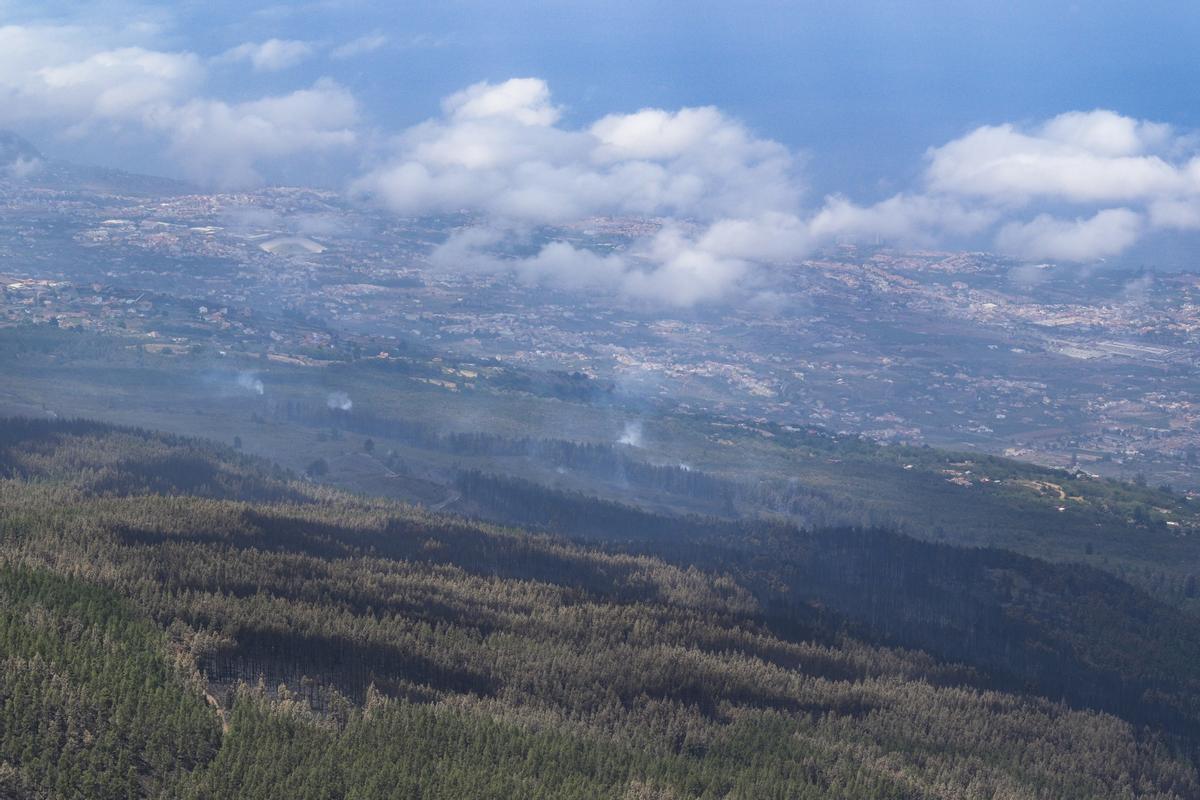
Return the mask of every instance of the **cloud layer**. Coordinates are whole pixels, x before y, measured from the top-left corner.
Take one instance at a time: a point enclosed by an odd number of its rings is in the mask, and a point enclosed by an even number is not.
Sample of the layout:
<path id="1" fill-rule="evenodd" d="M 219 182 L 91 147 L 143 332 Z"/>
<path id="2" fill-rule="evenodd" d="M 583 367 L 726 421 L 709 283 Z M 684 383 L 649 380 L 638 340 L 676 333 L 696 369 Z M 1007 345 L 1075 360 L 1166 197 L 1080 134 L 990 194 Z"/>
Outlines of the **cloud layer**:
<path id="1" fill-rule="evenodd" d="M 294 67 L 314 54 L 314 47 L 309 42 L 273 38 L 262 42 L 247 42 L 230 49 L 216 59 L 217 63 L 226 63 L 249 62 L 255 70 L 272 72 Z"/>
<path id="2" fill-rule="evenodd" d="M 1091 261 L 1120 254 L 1157 231 L 1200 231 L 1200 159 L 1195 134 L 1108 110 L 1072 111 L 1040 122 L 984 125 L 927 151 L 918 182 L 892 197 L 865 206 L 847 197 L 808 198 L 799 173 L 800 154 L 757 134 L 716 107 L 644 108 L 571 123 L 544 81 L 534 77 L 475 83 L 446 97 L 437 116 L 390 136 L 368 128 L 362 106 L 348 88 L 330 77 L 233 100 L 209 92 L 214 73 L 268 77 L 276 88 L 297 65 L 335 67 L 398 44 L 378 32 L 338 44 L 274 38 L 236 43 L 211 55 L 160 46 L 153 26 L 131 26 L 128 33 L 57 23 L 0 26 L 0 127 L 40 127 L 69 138 L 131 136 L 168 155 L 190 178 L 220 188 L 264 182 L 282 166 L 342 156 L 373 165 L 348 182 L 352 195 L 408 216 L 468 210 L 479 224 L 451 235 L 432 258 L 441 269 L 508 271 L 533 284 L 604 291 L 633 300 L 684 306 L 736 297 L 771 282 L 771 265 L 801 260 L 825 243 L 855 238 L 932 246 L 970 243 L 1031 260 Z M 549 228 L 607 216 L 652 220 L 654 231 L 622 247 L 596 253 L 544 235 Z"/>
<path id="3" fill-rule="evenodd" d="M 445 269 L 508 270 L 531 282 L 571 288 L 602 288 L 632 298 L 685 306 L 725 298 L 756 285 L 764 276 L 763 265 L 800 259 L 825 243 L 858 238 L 922 245 L 986 241 L 998 251 L 1029 260 L 1092 261 L 1117 255 L 1157 229 L 1200 229 L 1200 166 L 1193 137 L 1177 133 L 1168 125 L 1129 118 L 1107 110 L 1066 113 L 1032 126 L 985 125 L 928 152 L 919 186 L 868 206 L 837 195 L 805 209 L 794 154 L 779 143 L 757 137 L 716 108 L 651 109 L 608 115 L 585 126 L 566 127 L 544 81 L 529 78 L 474 85 L 445 99 L 440 115 L 397 136 L 392 157 L 354 183 L 354 192 L 406 215 L 469 210 L 486 220 L 481 226 L 454 234 L 435 255 L 433 263 Z M 596 254 L 559 240 L 528 254 L 529 229 L 607 215 L 657 219 L 662 229 L 621 252 Z"/>
<path id="4" fill-rule="evenodd" d="M 1127 209 L 1106 209 L 1090 217 L 1065 220 L 1042 214 L 1028 222 L 1014 222 L 1006 224 L 999 230 L 996 240 L 1001 250 L 1026 258 L 1074 261 L 1088 261 L 1118 254 L 1134 243 L 1142 232 L 1143 223 L 1141 215 Z"/>
<path id="5" fill-rule="evenodd" d="M 512 270 L 528 281 L 572 288 L 602 288 L 630 297 L 684 305 L 719 299 L 735 289 L 760 257 L 789 258 L 808 251 L 808 232 L 799 217 L 801 192 L 792 155 L 778 143 L 759 138 L 715 108 L 651 109 L 606 116 L 585 127 L 564 127 L 545 81 L 526 78 L 474 85 L 445 99 L 440 117 L 416 126 L 397 137 L 393 158 L 355 183 L 353 192 L 407 215 L 467 209 L 485 216 L 484 226 L 456 234 L 435 254 L 434 263 L 448 269 Z M 492 255 L 501 244 L 512 250 L 532 227 L 566 223 L 597 216 L 633 216 L 661 220 L 663 227 L 657 235 L 637 241 L 629 252 L 600 255 L 553 241 L 530 256 L 503 258 Z"/>
<path id="6" fill-rule="evenodd" d="M 357 193 L 374 198 L 402 215 L 471 208 L 504 219 L 538 224 L 561 223 L 597 215 L 675 216 L 709 220 L 732 214 L 745 215 L 795 210 L 800 199 L 790 154 L 780 144 L 755 138 L 740 124 L 711 107 L 683 109 L 675 112 L 652 109 L 605 117 L 586 128 L 574 129 L 558 125 L 560 110 L 552 104 L 548 86 L 539 79 L 512 79 L 499 84 L 478 83 L 445 99 L 442 116 L 410 129 L 397 138 L 395 158 L 355 183 Z"/>
<path id="7" fill-rule="evenodd" d="M 53 126 L 68 136 L 106 135 L 117 130 L 160 140 L 188 176 L 218 186 L 241 186 L 261 181 L 260 167 L 302 153 L 321 153 L 348 148 L 357 141 L 358 107 L 350 93 L 328 78 L 289 93 L 236 103 L 203 95 L 210 62 L 225 65 L 245 62 L 256 70 L 276 70 L 292 65 L 313 51 L 305 43 L 277 40 L 241 45 L 210 61 L 192 52 L 160 50 L 117 42 L 81 28 L 57 25 L 12 25 L 0 27 L 0 127 L 36 124 Z"/>
<path id="8" fill-rule="evenodd" d="M 1005 222 L 998 231 L 994 242 L 1000 250 L 1024 257 L 1085 261 L 1116 255 L 1156 229 L 1200 229 L 1200 158 L 1196 157 L 1196 136 L 1178 133 L 1168 125 L 1126 117 L 1107 109 L 1084 112 L 1068 112 L 1026 129 L 1010 124 L 981 127 L 928 153 L 925 180 L 928 193 L 952 198 L 962 206 L 990 207 L 1009 219 L 1041 204 L 1079 209 L 1080 215 L 1061 219 L 1039 212 L 1030 219 Z"/>
<path id="9" fill-rule="evenodd" d="M 1103 110 L 1062 114 L 1025 133 L 1010 124 L 982 127 L 929 153 L 927 180 L 931 190 L 1022 204 L 1041 198 L 1090 203 L 1144 199 L 1185 190 L 1194 184 L 1194 176 L 1187 175 L 1187 167 L 1169 162 L 1169 151 L 1179 144 L 1168 126 L 1140 121 Z"/>

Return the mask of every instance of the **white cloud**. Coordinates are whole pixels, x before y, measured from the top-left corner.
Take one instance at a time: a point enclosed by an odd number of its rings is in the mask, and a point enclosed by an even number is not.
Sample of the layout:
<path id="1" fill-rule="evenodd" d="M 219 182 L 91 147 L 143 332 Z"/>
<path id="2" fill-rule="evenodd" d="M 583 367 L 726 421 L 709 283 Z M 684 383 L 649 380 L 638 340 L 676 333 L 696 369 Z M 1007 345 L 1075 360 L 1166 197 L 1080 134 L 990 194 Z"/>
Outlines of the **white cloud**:
<path id="1" fill-rule="evenodd" d="M 169 139 L 171 150 L 195 177 L 222 186 L 237 186 L 260 182 L 258 164 L 295 155 L 348 148 L 356 143 L 357 102 L 347 90 L 330 80 L 321 80 L 310 88 L 244 103 L 230 104 L 220 100 L 198 99 L 176 106 L 156 110 L 148 114 L 148 123 L 164 132 Z"/>
<path id="2" fill-rule="evenodd" d="M 653 267 L 643 270 L 631 270 L 625 275 L 622 290 L 625 295 L 648 301 L 666 301 L 674 305 L 689 306 L 699 303 L 730 299 L 753 268 L 746 259 L 733 255 L 722 255 L 706 247 L 703 241 L 696 242 L 677 229 L 666 228 L 651 240 L 645 250 Z"/>
<path id="3" fill-rule="evenodd" d="M 1125 250 L 1137 240 L 1143 230 L 1143 217 L 1130 209 L 1117 208 L 1101 210 L 1091 217 L 1065 220 L 1043 214 L 1026 223 L 1012 222 L 1002 227 L 997 235 L 996 244 L 1001 250 L 1030 259 L 1090 261 L 1115 255 Z"/>
<path id="4" fill-rule="evenodd" d="M 1154 201 L 1149 205 L 1149 216 L 1151 224 L 1157 228 L 1184 230 L 1193 230 L 1200 229 L 1200 202 L 1196 199 L 1175 199 L 1167 198 Z"/>
<path id="5" fill-rule="evenodd" d="M 755 137 L 740 124 L 710 106 L 669 111 L 656 109 L 609 115 L 586 127 L 566 127 L 544 81 L 529 78 L 476 84 L 445 99 L 442 116 L 409 129 L 397 138 L 395 159 L 357 180 L 353 190 L 406 215 L 469 209 L 486 215 L 487 227 L 452 236 L 434 256 L 442 268 L 511 270 L 527 281 L 574 288 L 600 288 L 634 298 L 685 305 L 717 299 L 734 290 L 753 269 L 754 259 L 794 257 L 811 247 L 805 223 L 798 217 L 800 192 L 791 154 L 780 144 Z M 628 253 L 601 256 L 560 242 L 550 243 L 530 257 L 501 259 L 487 253 L 530 225 L 559 224 L 602 214 L 662 218 L 669 224 L 658 236 L 637 242 Z M 689 226 L 672 225 L 670 220 L 692 220 Z"/>
<path id="6" fill-rule="evenodd" d="M 1124 116 L 1108 110 L 1072 111 L 1033 126 L 1006 124 L 981 127 L 960 138 L 928 151 L 925 181 L 929 195 L 952 199 L 966 208 L 992 209 L 998 218 L 1010 217 L 1015 209 L 1039 205 L 1072 206 L 1089 215 L 1065 220 L 1042 214 L 1029 221 L 1004 224 L 996 236 L 996 245 L 1007 252 L 1032 258 L 1085 260 L 1116 255 L 1155 229 L 1200 230 L 1200 164 L 1194 135 L 1179 132 L 1168 125 Z"/>
<path id="7" fill-rule="evenodd" d="M 1026 258 L 1088 261 L 1117 254 L 1133 244 L 1151 225 L 1200 226 L 1199 206 L 1190 200 L 1195 168 L 1186 157 L 1186 140 L 1168 127 L 1103 111 L 1063 114 L 1024 132 L 1011 125 L 987 126 L 929 152 L 924 191 L 901 193 L 867 206 L 833 195 L 814 211 L 804 212 L 792 154 L 783 145 L 757 137 L 715 108 L 645 109 L 627 114 L 610 114 L 584 127 L 565 127 L 544 81 L 519 78 L 499 84 L 478 83 L 445 99 L 442 116 L 413 127 L 397 138 L 395 159 L 357 180 L 355 190 L 407 215 L 466 209 L 484 216 L 484 224 L 452 236 L 433 256 L 439 268 L 513 272 L 524 281 L 561 287 L 602 289 L 629 298 L 683 306 L 729 298 L 760 282 L 766 264 L 796 261 L 823 244 L 842 238 L 881 238 L 894 242 L 929 245 L 992 234 L 999 249 Z M 634 241 L 626 251 L 599 255 L 560 241 L 545 244 L 531 256 L 498 256 L 530 245 L 527 228 L 603 215 L 634 216 L 661 220 L 660 233 Z M 1088 212 L 1074 220 L 1044 214 L 1014 222 L 1013 213 L 1040 200 L 1078 204 Z M 1112 197 L 1131 203 L 1156 203 L 1151 210 L 1094 207 Z"/>
<path id="8" fill-rule="evenodd" d="M 1087 260 L 1114 255 L 1157 229 L 1200 230 L 1200 159 L 1194 134 L 1105 110 L 1069 112 L 1038 123 L 986 125 L 928 151 L 921 184 L 872 204 L 859 204 L 837 194 L 806 210 L 795 154 L 711 106 L 676 109 L 646 108 L 571 124 L 542 79 L 476 83 L 445 98 L 438 116 L 398 133 L 386 151 L 362 154 L 374 166 L 352 183 L 351 192 L 406 215 L 469 210 L 482 218 L 479 228 L 452 236 L 434 256 L 441 268 L 511 271 L 533 283 L 609 291 L 627 298 L 681 305 L 714 301 L 758 286 L 766 264 L 798 261 L 822 244 L 845 237 L 922 245 L 992 240 L 998 248 L 1024 257 Z M 214 58 L 154 46 L 162 31 L 143 26 L 128 33 L 65 25 L 0 25 L 0 123 L 81 136 L 133 132 L 132 140 L 158 143 L 195 179 L 228 188 L 258 182 L 274 167 L 353 152 L 366 138 L 355 97 L 329 78 L 279 95 L 237 102 L 207 94 L 208 71 L 221 63 L 245 71 L 281 71 L 315 55 L 317 45 L 275 38 L 239 45 Z M 658 221 L 662 229 L 616 253 L 594 253 L 559 241 L 532 248 L 530 230 L 598 216 L 629 216 Z M 403 44 L 377 32 L 327 49 L 333 61 Z M 500 257 L 514 243 L 529 255 Z"/>
<path id="9" fill-rule="evenodd" d="M 742 258 L 725 256 L 708 248 L 704 242 L 677 228 L 669 227 L 636 243 L 630 252 L 603 255 L 562 241 L 553 241 L 543 245 L 532 256 L 503 258 L 494 254 L 498 245 L 525 242 L 519 233 L 483 227 L 472 227 L 455 233 L 433 253 L 432 263 L 437 268 L 459 271 L 510 272 L 526 283 L 570 290 L 600 290 L 631 300 L 658 305 L 686 307 L 700 303 L 732 299 L 743 294 L 740 283 L 754 270 L 752 263 Z"/>
<path id="10" fill-rule="evenodd" d="M 718 300 L 759 284 L 764 265 L 798 260 L 825 243 L 848 237 L 924 245 L 991 237 L 1000 250 L 1026 258 L 1087 261 L 1118 254 L 1156 227 L 1200 228 L 1200 161 L 1191 157 L 1191 139 L 1162 124 L 1133 119 L 1108 111 L 1070 112 L 1025 129 L 1009 124 L 982 127 L 929 152 L 922 188 L 862 206 L 835 194 L 815 210 L 804 211 L 794 156 L 781 144 L 757 137 L 715 108 L 651 109 L 605 116 L 586 126 L 566 126 L 545 82 L 532 78 L 476 84 L 445 99 L 441 116 L 409 129 L 397 138 L 394 157 L 355 182 L 354 191 L 404 214 L 470 210 L 486 220 L 479 227 L 455 234 L 433 256 L 438 268 L 510 271 L 526 281 L 562 287 L 600 289 L 636 299 L 682 306 Z M 497 256 L 530 246 L 529 226 L 553 225 L 604 214 L 659 219 L 660 233 L 632 242 L 626 251 L 598 255 L 561 241 L 545 244 L 531 256 Z M 1038 214 L 1038 205 L 1078 206 L 1077 219 Z"/>
<path id="11" fill-rule="evenodd" d="M 812 223 L 792 213 L 780 212 L 766 212 L 751 218 L 727 218 L 718 220 L 709 226 L 698 239 L 697 246 L 717 257 L 732 258 L 765 262 L 783 262 L 809 253 L 819 242 L 819 234 L 814 234 Z"/>
<path id="12" fill-rule="evenodd" d="M 811 221 L 811 236 L 825 240 L 841 237 L 861 238 L 880 237 L 887 240 L 905 243 L 927 245 L 947 236 L 961 237 L 976 234 L 990 227 L 999 215 L 995 208 L 967 204 L 949 196 L 899 194 L 870 206 L 859 206 L 840 196 L 831 197 Z"/>
<path id="13" fill-rule="evenodd" d="M 147 105 L 174 101 L 191 93 L 204 80 L 201 60 L 192 53 L 155 51 L 135 46 L 109 47 L 93 42 L 85 31 L 67 26 L 0 26 L 0 123 L 11 124 L 25 121 L 64 120 L 73 125 L 85 125 L 97 122 L 127 120 L 138 115 Z"/>
<path id="14" fill-rule="evenodd" d="M 747 216 L 796 207 L 799 193 L 788 151 L 776 143 L 753 138 L 740 124 L 709 108 L 672 112 L 650 110 L 606 117 L 587 129 L 573 129 L 557 125 L 560 115 L 543 80 L 515 79 L 499 84 L 477 84 L 444 100 L 442 117 L 414 127 L 398 138 L 396 159 L 358 180 L 355 190 L 374 197 L 402 214 L 474 208 L 500 218 L 536 223 L 562 222 L 599 214 L 692 217 L 711 220 L 727 216 Z"/>
<path id="15" fill-rule="evenodd" d="M 1041 126 L 1040 133 L 1045 139 L 1078 148 L 1082 151 L 1109 157 L 1134 156 L 1161 149 L 1171 141 L 1173 133 L 1169 125 L 1125 117 L 1109 110 L 1100 109 L 1087 112 L 1072 111 L 1058 115 Z"/>
<path id="16" fill-rule="evenodd" d="M 993 241 L 1000 251 L 1030 259 L 1089 260 L 1114 256 L 1158 228 L 1200 229 L 1200 159 L 1194 156 L 1195 138 L 1178 133 L 1169 126 L 1101 110 L 1066 113 L 1032 126 L 986 125 L 927 152 L 923 191 L 900 194 L 866 207 L 840 197 L 829 198 L 808 224 L 815 241 L 844 236 L 880 236 L 888 240 L 926 245 L 983 234 L 999 225 Z M 1026 219 L 1013 219 L 1017 212 L 1049 206 L 1077 206 L 1082 215 L 1064 219 L 1043 212 Z"/>
<path id="17" fill-rule="evenodd" d="M 290 68 L 297 65 L 312 55 L 314 51 L 313 46 L 307 42 L 294 40 L 284 40 L 274 38 L 261 42 L 247 42 L 230 49 L 214 60 L 220 63 L 249 62 L 256 71 L 274 72 Z"/>
<path id="18" fill-rule="evenodd" d="M 824 207 L 808 221 L 809 233 L 816 242 L 844 236 L 864 238 L 874 236 L 901 243 L 932 244 L 981 235 L 999 225 L 993 243 L 1005 253 L 1033 259 L 1088 260 L 1117 255 L 1157 228 L 1200 229 L 1200 165 L 1194 136 L 1179 133 L 1168 125 L 1128 117 L 1106 110 L 1068 112 L 1031 126 L 1004 124 L 979 127 L 962 137 L 928 151 L 923 190 L 899 194 L 868 207 L 837 196 L 827 199 Z M 1081 215 L 1066 220 L 1043 212 L 1021 221 L 1012 218 L 1022 210 L 1077 208 Z"/>
<path id="19" fill-rule="evenodd" d="M 547 126 L 556 123 L 561 111 L 550 104 L 550 92 L 545 82 L 537 78 L 511 79 L 496 85 L 480 82 L 450 96 L 443 101 L 443 112 L 454 121 L 482 120 L 486 119 L 512 121 L 525 125 Z"/>
<path id="20" fill-rule="evenodd" d="M 386 35 L 376 33 L 362 36 L 339 45 L 330 50 L 330 56 L 335 59 L 347 59 L 370 53 L 378 50 L 389 44 L 390 40 Z"/>
<path id="21" fill-rule="evenodd" d="M 1039 198 L 1079 203 L 1130 202 L 1200 190 L 1195 162 L 1172 160 L 1172 150 L 1181 144 L 1168 126 L 1132 119 L 1104 110 L 1062 114 L 1025 133 L 1012 124 L 980 127 L 963 137 L 929 151 L 926 178 L 929 188 L 935 192 L 987 199 L 1003 203 L 1024 204 Z"/>
<path id="22" fill-rule="evenodd" d="M 304 90 L 238 103 L 203 96 L 201 90 L 206 80 L 206 60 L 191 52 L 169 52 L 126 43 L 113 35 L 62 25 L 9 26 L 0 27 L 0 125 L 38 124 L 68 136 L 84 136 L 97 132 L 128 131 L 161 139 L 184 171 L 194 179 L 227 187 L 261 182 L 261 169 L 266 163 L 302 153 L 324 153 L 346 148 L 357 142 L 358 108 L 352 95 L 338 84 L 325 79 Z M 246 63 L 265 70 L 282 68 L 311 53 L 311 45 L 274 39 L 233 49 L 217 60 Z"/>

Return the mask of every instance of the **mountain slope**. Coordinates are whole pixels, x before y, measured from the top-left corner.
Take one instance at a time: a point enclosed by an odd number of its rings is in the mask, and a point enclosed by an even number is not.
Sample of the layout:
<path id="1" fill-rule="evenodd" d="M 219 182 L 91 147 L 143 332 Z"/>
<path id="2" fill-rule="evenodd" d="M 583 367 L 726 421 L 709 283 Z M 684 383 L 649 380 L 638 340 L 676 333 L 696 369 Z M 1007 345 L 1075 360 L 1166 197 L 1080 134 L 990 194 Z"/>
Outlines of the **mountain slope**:
<path id="1" fill-rule="evenodd" d="M 9 167 L 22 162 L 36 162 L 42 160 L 42 156 L 35 146 L 12 131 L 0 130 L 0 167 Z"/>
<path id="2" fill-rule="evenodd" d="M 1001 548 L 1056 562 L 1090 564 L 1194 614 L 1200 608 L 1200 502 L 1175 491 L 1090 477 L 989 456 L 877 444 L 812 428 L 743 422 L 700 414 L 654 414 L 635 407 L 536 396 L 509 388 L 521 375 L 481 371 L 468 387 L 454 393 L 424 382 L 459 366 L 445 354 L 414 356 L 411 362 L 384 363 L 370 358 L 314 368 L 226 356 L 167 357 L 144 352 L 133 338 L 109 337 L 41 325 L 0 329 L 0 360 L 7 381 L 0 411 L 87 417 L 245 442 L 245 449 L 301 472 L 318 459 L 329 468 L 320 481 L 354 492 L 388 496 L 467 513 L 490 515 L 486 507 L 459 502 L 457 480 L 468 471 L 516 477 L 556 491 L 575 491 L 670 515 L 700 514 L 736 518 L 784 518 L 802 527 L 884 527 L 937 543 Z M 642 447 L 613 443 L 630 417 L 644 419 Z M 235 387 L 241 373 L 252 373 L 268 387 L 262 396 Z M 330 409 L 327 397 L 336 390 L 354 396 L 353 410 Z M 376 447 L 371 455 L 362 448 L 369 437 Z"/>
<path id="3" fill-rule="evenodd" d="M 799 550 L 818 549 L 829 587 L 866 593 L 862 610 L 843 602 L 844 614 L 811 604 L 830 590 L 770 566 L 775 544 L 796 533 L 758 531 L 766 557 L 757 561 L 697 523 L 697 534 L 655 556 L 582 545 L 549 535 L 498 528 L 313 487 L 219 446 L 86 423 L 5 422 L 0 501 L 0 557 L 6 564 L 126 598 L 130 614 L 164 632 L 136 649 L 197 667 L 229 723 L 218 749 L 180 758 L 175 797 L 390 797 L 403 790 L 422 797 L 1179 797 L 1200 794 L 1190 737 L 1079 707 L 1009 685 L 989 672 L 874 641 L 869 613 L 882 613 L 871 558 L 887 563 L 901 584 L 914 563 L 937 554 L 950 592 L 957 592 L 955 558 L 970 559 L 971 551 L 907 551 L 902 537 L 847 532 L 789 542 Z M 1057 615 L 1080 589 L 1098 586 L 1087 574 L 1056 592 L 1064 568 L 1018 558 L 1001 563 Z M 1181 654 L 1159 635 L 1170 610 L 1145 598 L 1127 609 L 1118 594 L 1104 613 L 1142 615 L 1148 644 Z M 34 772 L 20 752 L 8 762 L 28 787 L 53 788 L 57 774 Z M 1191 680 L 1188 664 L 1155 655 L 1137 669 L 1167 671 L 1174 686 Z M 184 469 L 148 483 L 150 463 L 193 463 L 201 481 Z M 11 713 L 37 719 L 43 712 L 20 693 L 6 696 Z M 159 726 L 118 735 L 116 745 L 129 751 Z M 890 603 L 909 610 L 927 607 L 900 591 Z M 185 690 L 180 708 L 203 702 L 199 687 Z M 163 790 L 147 779 L 131 791 L 157 797 Z M 763 584 L 780 579 L 790 602 Z M 237 499 L 241 491 L 264 494 L 264 503 Z M 1033 614 L 1035 602 L 1013 600 Z"/>
<path id="4" fill-rule="evenodd" d="M 30 142 L 11 130 L 0 130 L 0 178 L 15 178 L 22 183 L 72 194 L 89 193 L 104 195 L 132 195 L 174 196 L 195 190 L 182 181 L 89 165 L 83 165 L 47 158 Z"/>

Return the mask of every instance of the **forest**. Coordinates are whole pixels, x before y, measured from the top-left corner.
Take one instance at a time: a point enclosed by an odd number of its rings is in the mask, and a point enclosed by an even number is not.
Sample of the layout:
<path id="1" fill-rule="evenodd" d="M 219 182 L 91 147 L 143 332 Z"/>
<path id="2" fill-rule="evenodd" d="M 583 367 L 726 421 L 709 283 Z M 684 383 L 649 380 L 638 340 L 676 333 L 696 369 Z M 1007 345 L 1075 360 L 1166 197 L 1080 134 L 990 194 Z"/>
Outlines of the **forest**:
<path id="1" fill-rule="evenodd" d="M 882 526 L 797 527 L 787 520 L 668 515 L 477 472 L 462 473 L 459 491 L 513 519 L 511 527 L 335 490 L 218 443 L 91 422 L 6 419 L 0 430 L 0 796 L 50 798 L 1129 798 L 1200 797 L 1200 634 L 1190 613 L 1093 566 L 1045 561 L 1003 550 L 921 541 Z"/>

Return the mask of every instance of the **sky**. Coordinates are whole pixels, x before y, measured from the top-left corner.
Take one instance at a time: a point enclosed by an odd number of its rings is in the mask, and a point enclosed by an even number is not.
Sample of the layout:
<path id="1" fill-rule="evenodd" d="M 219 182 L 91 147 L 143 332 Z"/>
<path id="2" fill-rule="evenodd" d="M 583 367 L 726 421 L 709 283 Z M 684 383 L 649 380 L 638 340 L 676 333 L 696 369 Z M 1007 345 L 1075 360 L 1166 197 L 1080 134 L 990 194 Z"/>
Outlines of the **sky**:
<path id="1" fill-rule="evenodd" d="M 179 177 L 219 189 L 279 183 L 320 183 L 407 215 L 462 208 L 479 211 L 486 222 L 446 243 L 439 259 L 449 268 L 515 271 L 531 281 L 608 287 L 619 294 L 690 306 L 754 284 L 762 264 L 801 258 L 826 242 L 871 237 L 907 245 L 980 247 L 1031 260 L 1090 262 L 1156 254 L 1187 260 L 1186 242 L 1200 227 L 1200 161 L 1197 156 L 1200 10 L 1190 3 L 1078 2 L 625 2 L 327 2 L 31 3 L 0 0 L 0 126 L 18 131 L 51 156 Z M 499 259 L 536 226 L 599 214 L 648 215 L 666 220 L 664 231 L 615 261 L 554 243 L 524 260 Z"/>

